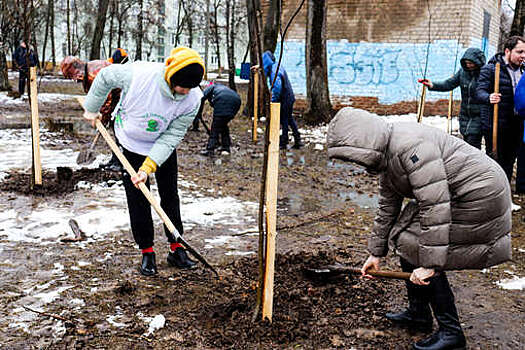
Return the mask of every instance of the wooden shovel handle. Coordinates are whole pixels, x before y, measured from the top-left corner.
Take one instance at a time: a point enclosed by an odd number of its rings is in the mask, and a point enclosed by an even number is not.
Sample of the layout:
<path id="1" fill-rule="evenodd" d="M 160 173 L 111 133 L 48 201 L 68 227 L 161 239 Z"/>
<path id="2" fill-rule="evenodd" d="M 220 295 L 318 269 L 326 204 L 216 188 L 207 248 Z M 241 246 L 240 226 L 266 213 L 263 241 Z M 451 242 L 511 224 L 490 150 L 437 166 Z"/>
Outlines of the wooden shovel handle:
<path id="1" fill-rule="evenodd" d="M 493 107 L 493 121 L 492 144 L 492 151 L 494 159 L 497 159 L 497 155 L 498 127 L 498 113 L 499 105 L 497 102 Z M 495 67 L 494 93 L 499 93 L 500 71 L 500 63 L 498 62 Z"/>
<path id="2" fill-rule="evenodd" d="M 411 274 L 407 272 L 378 270 L 370 269 L 366 271 L 371 276 L 388 278 L 397 279 L 409 280 Z M 358 268 L 343 266 L 331 265 L 326 268 L 335 272 L 336 271 L 343 273 L 361 274 L 361 270 Z"/>

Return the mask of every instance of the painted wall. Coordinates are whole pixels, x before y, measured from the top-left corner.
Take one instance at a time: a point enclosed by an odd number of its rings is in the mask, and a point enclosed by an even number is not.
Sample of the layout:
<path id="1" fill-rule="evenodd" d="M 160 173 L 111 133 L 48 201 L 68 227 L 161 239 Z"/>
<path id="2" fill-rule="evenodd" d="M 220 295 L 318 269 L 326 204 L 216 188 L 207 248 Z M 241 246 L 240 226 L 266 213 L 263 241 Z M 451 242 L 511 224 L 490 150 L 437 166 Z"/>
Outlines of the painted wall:
<path id="1" fill-rule="evenodd" d="M 380 103 L 389 104 L 404 101 L 411 101 L 417 99 L 422 85 L 417 83 L 417 79 L 423 77 L 428 47 L 428 63 L 426 76 L 433 81 L 443 80 L 451 76 L 459 67 L 459 61 L 467 47 L 458 46 L 457 40 L 441 40 L 435 41 L 430 44 L 402 43 L 369 43 L 365 42 L 355 43 L 331 40 L 327 42 L 327 55 L 329 90 L 331 95 L 346 96 L 377 96 Z M 305 46 L 304 41 L 290 41 L 285 41 L 283 59 L 282 63 L 286 69 L 296 94 L 306 94 L 305 53 Z M 448 99 L 449 93 L 427 92 L 427 100 Z M 481 40 L 473 39 L 470 46 L 481 48 Z M 489 46 L 487 61 L 496 51 L 495 47 Z M 279 57 L 280 46 L 278 44 L 275 58 Z"/>

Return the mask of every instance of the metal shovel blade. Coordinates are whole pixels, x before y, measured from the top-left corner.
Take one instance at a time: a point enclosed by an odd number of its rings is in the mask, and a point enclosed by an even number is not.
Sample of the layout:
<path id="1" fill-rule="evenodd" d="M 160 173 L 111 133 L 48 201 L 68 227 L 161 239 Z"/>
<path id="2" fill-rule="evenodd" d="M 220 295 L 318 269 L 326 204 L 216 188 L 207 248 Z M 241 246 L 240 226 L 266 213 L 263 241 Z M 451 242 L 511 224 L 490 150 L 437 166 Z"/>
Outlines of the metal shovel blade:
<path id="1" fill-rule="evenodd" d="M 96 157 L 94 152 L 94 148 L 97 142 L 100 135 L 100 133 L 97 133 L 88 149 L 82 150 L 79 153 L 77 157 L 76 162 L 78 165 L 88 164 L 92 163 L 95 159 Z"/>
<path id="2" fill-rule="evenodd" d="M 202 263 L 208 268 L 212 270 L 216 275 L 218 277 L 220 276 L 219 275 L 217 271 L 213 268 L 213 266 L 208 263 L 202 255 L 201 255 L 188 244 L 182 237 L 183 236 L 178 236 L 177 239 L 179 243 L 183 244 L 187 251 L 188 251 L 197 259 Z"/>

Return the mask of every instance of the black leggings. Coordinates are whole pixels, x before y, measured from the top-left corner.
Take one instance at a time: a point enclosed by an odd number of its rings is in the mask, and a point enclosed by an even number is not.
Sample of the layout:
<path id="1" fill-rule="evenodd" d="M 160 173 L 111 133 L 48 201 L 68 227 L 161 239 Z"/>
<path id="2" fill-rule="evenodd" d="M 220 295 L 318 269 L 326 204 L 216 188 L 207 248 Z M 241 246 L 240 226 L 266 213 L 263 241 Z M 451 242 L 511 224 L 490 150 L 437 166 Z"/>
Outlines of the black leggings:
<path id="1" fill-rule="evenodd" d="M 123 182 L 125 188 L 130 219 L 133 236 L 140 249 L 145 249 L 153 246 L 154 238 L 154 229 L 150 204 L 142 192 L 134 186 L 128 173 L 124 171 L 123 178 Z M 180 211 L 180 202 L 177 185 L 177 177 L 178 171 L 176 150 L 171 155 L 162 165 L 158 167 L 155 176 L 161 201 L 160 202 L 161 206 L 175 226 L 178 232 L 182 235 L 183 231 L 183 226 Z M 134 169 L 138 170 L 147 156 L 140 155 L 124 149 L 124 154 Z M 172 235 L 165 225 L 164 227 L 165 232 L 169 243 L 176 243 Z M 145 186 L 150 187 L 148 179 Z"/>

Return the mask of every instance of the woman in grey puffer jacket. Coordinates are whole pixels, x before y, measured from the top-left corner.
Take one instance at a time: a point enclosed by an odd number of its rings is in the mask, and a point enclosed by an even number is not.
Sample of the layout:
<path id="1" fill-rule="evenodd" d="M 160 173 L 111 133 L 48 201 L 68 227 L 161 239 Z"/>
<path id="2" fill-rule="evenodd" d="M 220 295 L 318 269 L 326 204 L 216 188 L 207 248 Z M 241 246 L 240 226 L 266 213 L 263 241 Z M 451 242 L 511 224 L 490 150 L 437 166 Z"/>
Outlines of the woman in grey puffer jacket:
<path id="1" fill-rule="evenodd" d="M 363 275 L 370 268 L 379 268 L 380 257 L 386 256 L 390 244 L 400 257 L 403 270 L 411 273 L 411 282 L 407 282 L 409 306 L 405 312 L 386 314 L 387 318 L 395 322 L 432 329 L 431 305 L 440 330 L 428 338 L 413 345 L 415 349 L 452 349 L 465 346 L 465 339 L 459 321 L 452 293 L 444 270 L 480 269 L 511 260 L 511 199 L 509 185 L 504 172 L 498 164 L 479 150 L 458 139 L 435 128 L 409 122 L 389 123 L 365 111 L 345 107 L 338 112 L 329 125 L 327 143 L 329 157 L 353 162 L 365 166 L 368 172 L 380 174 L 379 205 L 368 247 L 371 255 L 362 268 Z M 413 199 L 402 210 L 403 198 Z"/>

